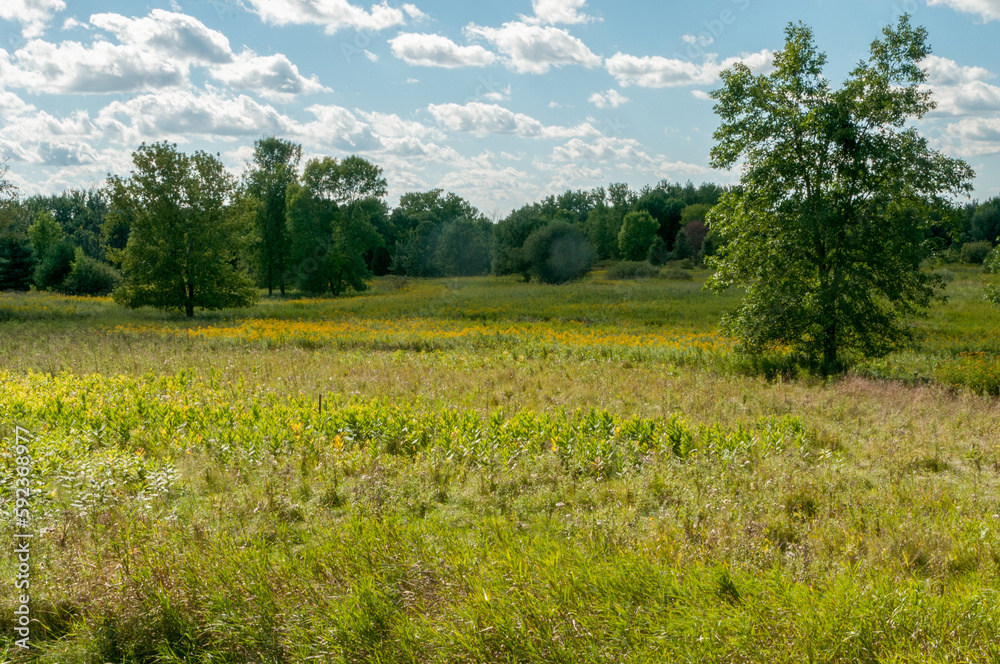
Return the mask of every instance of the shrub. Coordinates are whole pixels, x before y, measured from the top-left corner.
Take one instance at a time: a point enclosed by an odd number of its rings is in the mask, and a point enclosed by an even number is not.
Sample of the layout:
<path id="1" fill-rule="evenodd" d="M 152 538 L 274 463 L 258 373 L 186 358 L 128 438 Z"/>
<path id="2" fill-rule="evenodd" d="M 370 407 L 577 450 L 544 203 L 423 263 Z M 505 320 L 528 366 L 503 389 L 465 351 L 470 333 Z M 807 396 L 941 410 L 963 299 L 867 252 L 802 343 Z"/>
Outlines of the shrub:
<path id="1" fill-rule="evenodd" d="M 647 253 L 647 261 L 654 266 L 660 266 L 669 261 L 670 253 L 665 242 L 662 237 L 657 236 Z"/>
<path id="2" fill-rule="evenodd" d="M 70 273 L 58 288 L 63 293 L 75 295 L 109 295 L 122 280 L 120 273 L 110 266 L 86 255 L 80 247 L 76 248 Z"/>
<path id="3" fill-rule="evenodd" d="M 611 264 L 606 271 L 606 277 L 609 279 L 621 280 L 619 279 L 644 279 L 653 277 L 657 275 L 658 271 L 655 267 L 648 262 L 644 261 L 624 261 Z"/>
<path id="4" fill-rule="evenodd" d="M 657 275 L 658 278 L 672 280 L 692 280 L 693 278 L 690 272 L 679 268 L 671 264 L 669 264 L 662 267 L 659 271 Z"/>
<path id="5" fill-rule="evenodd" d="M 34 282 L 37 289 L 44 290 L 59 288 L 71 271 L 74 257 L 74 248 L 68 239 L 61 239 L 49 247 L 35 269 Z"/>
<path id="6" fill-rule="evenodd" d="M 594 251 L 584 232 L 578 227 L 566 222 L 554 221 L 532 233 L 525 241 L 524 252 L 531 274 L 544 283 L 563 283 L 580 277 L 588 272 L 592 264 Z"/>
<path id="7" fill-rule="evenodd" d="M 961 261 L 972 264 L 982 264 L 992 250 L 991 243 L 984 241 L 965 243 L 960 250 Z"/>

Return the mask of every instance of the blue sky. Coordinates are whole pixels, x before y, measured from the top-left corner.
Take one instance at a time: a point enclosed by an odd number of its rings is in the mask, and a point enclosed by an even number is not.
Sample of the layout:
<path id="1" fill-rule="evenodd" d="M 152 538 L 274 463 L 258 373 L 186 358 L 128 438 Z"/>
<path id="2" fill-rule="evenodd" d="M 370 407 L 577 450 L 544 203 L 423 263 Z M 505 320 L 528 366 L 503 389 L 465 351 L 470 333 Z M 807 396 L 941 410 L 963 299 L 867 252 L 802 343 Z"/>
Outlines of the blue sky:
<path id="1" fill-rule="evenodd" d="M 708 168 L 716 120 L 707 93 L 718 86 L 718 71 L 737 59 L 766 72 L 789 20 L 812 25 L 819 46 L 829 57 L 827 77 L 839 84 L 886 24 L 905 11 L 929 30 L 933 54 L 924 64 L 939 107 L 918 125 L 939 150 L 967 159 L 977 173 L 976 196 L 982 200 L 1000 191 L 1000 0 L 791 1 L 709 0 L 701 3 L 587 0 L 529 0 L 479 4 L 445 0 L 356 4 L 348 0 L 151 0 L 147 2 L 64 0 L 4 0 L 0 8 L 0 149 L 22 194 L 59 192 L 66 188 L 102 186 L 107 173 L 127 174 L 133 150 L 141 143 L 170 139 L 186 151 L 201 149 L 219 153 L 235 174 L 243 171 L 257 138 L 273 134 L 302 143 L 306 157 L 360 154 L 384 168 L 393 205 L 403 192 L 441 188 L 461 194 L 491 217 L 563 190 L 626 182 L 636 189 L 661 180 L 732 183 L 739 175 Z"/>

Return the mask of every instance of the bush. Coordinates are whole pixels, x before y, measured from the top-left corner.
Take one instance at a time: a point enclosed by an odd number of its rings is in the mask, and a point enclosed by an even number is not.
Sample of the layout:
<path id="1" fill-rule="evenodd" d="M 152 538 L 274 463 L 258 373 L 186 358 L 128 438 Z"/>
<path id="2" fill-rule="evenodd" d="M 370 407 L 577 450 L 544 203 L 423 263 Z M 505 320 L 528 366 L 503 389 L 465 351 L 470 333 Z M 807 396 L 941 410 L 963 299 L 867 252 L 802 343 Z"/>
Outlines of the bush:
<path id="1" fill-rule="evenodd" d="M 121 276 L 118 271 L 108 265 L 88 256 L 78 247 L 75 251 L 71 272 L 57 289 L 64 293 L 74 295 L 108 295 L 122 280 Z"/>
<path id="2" fill-rule="evenodd" d="M 690 272 L 679 268 L 674 265 L 669 264 L 662 267 L 656 276 L 661 279 L 676 280 L 692 280 L 693 278 Z"/>
<path id="3" fill-rule="evenodd" d="M 991 243 L 984 241 L 966 243 L 962 246 L 960 254 L 962 261 L 971 264 L 982 264 L 992 250 Z"/>
<path id="4" fill-rule="evenodd" d="M 74 257 L 74 248 L 68 239 L 62 239 L 49 247 L 35 269 L 34 282 L 37 289 L 41 290 L 58 289 L 71 271 Z"/>
<path id="5" fill-rule="evenodd" d="M 622 279 L 641 279 L 650 278 L 656 276 L 658 271 L 656 267 L 645 261 L 624 261 L 611 264 L 606 271 L 606 278 L 618 280 Z"/>
<path id="6" fill-rule="evenodd" d="M 593 248 L 583 231 L 576 226 L 563 221 L 554 221 L 532 233 L 526 240 L 524 246 L 524 255 L 532 275 L 545 283 L 563 283 L 580 277 L 587 273 L 591 267 L 594 253 Z"/>

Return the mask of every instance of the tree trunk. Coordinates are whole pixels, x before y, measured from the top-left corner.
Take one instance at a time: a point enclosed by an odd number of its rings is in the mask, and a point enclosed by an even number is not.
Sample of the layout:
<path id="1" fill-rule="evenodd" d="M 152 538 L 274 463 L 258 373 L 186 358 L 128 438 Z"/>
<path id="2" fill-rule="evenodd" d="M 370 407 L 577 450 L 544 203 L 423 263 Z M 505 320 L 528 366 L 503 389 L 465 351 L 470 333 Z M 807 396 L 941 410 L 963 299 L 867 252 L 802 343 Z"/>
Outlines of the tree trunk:
<path id="1" fill-rule="evenodd" d="M 193 284 L 187 284 L 187 294 L 185 306 L 186 312 L 186 316 L 189 318 L 193 318 L 194 314 L 194 288 Z"/>

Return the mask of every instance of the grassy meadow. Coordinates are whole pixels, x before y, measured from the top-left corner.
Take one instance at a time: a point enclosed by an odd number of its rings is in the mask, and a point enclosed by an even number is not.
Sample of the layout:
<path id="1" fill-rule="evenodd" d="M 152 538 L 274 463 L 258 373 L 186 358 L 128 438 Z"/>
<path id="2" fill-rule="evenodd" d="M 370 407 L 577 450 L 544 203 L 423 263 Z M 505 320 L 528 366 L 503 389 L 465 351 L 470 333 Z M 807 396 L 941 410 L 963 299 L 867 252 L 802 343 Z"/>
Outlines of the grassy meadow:
<path id="1" fill-rule="evenodd" d="M 948 267 L 948 301 L 913 323 L 917 344 L 828 381 L 800 371 L 781 353 L 751 362 L 718 329 L 720 315 L 738 303 L 738 294 L 715 296 L 701 290 L 706 272 L 693 269 L 690 280 L 606 280 L 600 272 L 570 285 L 546 286 L 505 278 L 418 280 L 379 278 L 367 293 L 336 299 L 265 299 L 250 309 L 200 314 L 193 320 L 152 310 L 124 311 L 107 299 L 0 293 L 0 503 L 9 551 L 0 564 L 0 662 L 102 663 L 107 662 L 1000 662 L 1000 311 L 981 298 L 988 277 L 975 267 Z M 31 650 L 15 648 L 15 425 L 32 432 Z"/>

